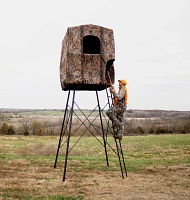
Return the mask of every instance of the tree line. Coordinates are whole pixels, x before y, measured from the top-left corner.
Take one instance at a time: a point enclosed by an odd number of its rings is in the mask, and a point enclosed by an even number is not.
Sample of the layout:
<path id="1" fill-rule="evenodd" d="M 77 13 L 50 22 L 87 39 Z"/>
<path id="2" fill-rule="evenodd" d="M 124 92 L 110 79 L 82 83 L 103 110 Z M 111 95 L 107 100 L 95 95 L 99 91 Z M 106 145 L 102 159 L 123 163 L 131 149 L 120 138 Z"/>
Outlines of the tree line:
<path id="1" fill-rule="evenodd" d="M 124 135 L 135 135 L 150 134 L 181 133 L 183 134 L 190 133 L 190 119 L 170 118 L 165 117 L 159 118 L 130 118 L 125 117 L 124 122 Z M 62 125 L 62 119 L 60 118 L 54 120 L 50 119 L 42 120 L 30 118 L 31 117 L 26 117 L 19 119 L 19 120 L 15 127 L 14 125 L 6 121 L 0 121 L 0 134 L 5 135 L 12 135 L 16 134 L 23 135 L 59 135 L 61 131 Z M 84 125 L 80 127 L 81 122 L 77 119 L 73 121 L 72 127 L 76 135 L 80 135 L 86 128 Z M 89 132 L 96 135 L 95 129 L 86 122 L 85 122 L 88 128 L 86 136 Z M 100 122 L 96 120 L 96 126 L 100 128 Z M 106 130 L 107 123 L 104 122 L 104 127 Z"/>
<path id="2" fill-rule="evenodd" d="M 26 135 L 26 136 L 30 134 L 31 135 L 55 135 L 59 133 L 60 133 L 61 127 L 61 122 L 60 120 L 56 121 L 44 120 L 43 121 L 35 119 L 32 119 L 28 117 L 27 117 L 20 119 L 16 126 L 15 126 L 11 124 L 10 126 L 8 122 L 3 122 L 1 126 L 0 127 L 0 132 L 1 134 L 10 135 L 18 134 L 22 135 Z"/>

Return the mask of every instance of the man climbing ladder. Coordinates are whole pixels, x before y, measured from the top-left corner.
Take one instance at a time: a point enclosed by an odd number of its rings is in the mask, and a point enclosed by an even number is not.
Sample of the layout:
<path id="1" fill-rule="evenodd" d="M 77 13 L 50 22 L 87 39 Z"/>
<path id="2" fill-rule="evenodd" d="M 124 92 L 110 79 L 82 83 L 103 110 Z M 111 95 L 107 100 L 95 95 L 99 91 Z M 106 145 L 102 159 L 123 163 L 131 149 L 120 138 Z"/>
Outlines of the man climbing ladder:
<path id="1" fill-rule="evenodd" d="M 119 82 L 119 88 L 118 95 L 115 91 L 114 86 L 110 87 L 110 92 L 113 94 L 114 98 L 114 105 L 109 108 L 106 112 L 107 115 L 112 122 L 113 126 L 113 130 L 114 130 L 113 136 L 115 139 L 119 139 L 121 140 L 123 136 L 124 128 L 123 118 L 124 112 L 127 108 L 128 98 L 128 91 L 126 87 L 127 83 L 126 80 L 122 79 L 117 81 Z"/>

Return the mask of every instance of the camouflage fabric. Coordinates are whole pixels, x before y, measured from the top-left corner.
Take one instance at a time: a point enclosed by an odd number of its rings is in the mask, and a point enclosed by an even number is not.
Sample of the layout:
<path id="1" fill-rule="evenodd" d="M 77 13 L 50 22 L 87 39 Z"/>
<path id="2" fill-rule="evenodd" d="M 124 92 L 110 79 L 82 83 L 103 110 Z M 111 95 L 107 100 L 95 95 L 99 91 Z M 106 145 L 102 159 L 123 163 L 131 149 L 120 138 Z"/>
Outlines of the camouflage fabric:
<path id="1" fill-rule="evenodd" d="M 115 59 L 115 48 L 114 41 L 113 30 L 95 25 L 89 24 L 73 27 L 68 27 L 66 34 L 62 43 L 61 57 L 60 64 L 60 79 L 62 90 L 102 90 L 106 88 L 110 85 L 110 80 L 107 75 L 107 71 L 109 71 L 110 76 L 112 84 L 114 83 L 115 75 L 114 67 L 113 63 Z M 100 52 L 93 53 L 93 51 L 97 50 L 99 46 Z M 87 48 L 87 52 L 84 53 L 84 48 Z M 86 37 L 88 40 L 85 44 L 84 42 Z M 90 53 L 87 53 L 90 48 Z"/>
<path id="2" fill-rule="evenodd" d="M 127 107 L 126 106 L 123 102 L 117 102 L 119 103 L 115 106 L 110 107 L 106 112 L 107 115 L 112 122 L 113 126 L 113 132 L 114 130 L 113 134 L 114 134 L 113 136 L 117 139 L 122 139 L 124 131 L 123 115 Z"/>

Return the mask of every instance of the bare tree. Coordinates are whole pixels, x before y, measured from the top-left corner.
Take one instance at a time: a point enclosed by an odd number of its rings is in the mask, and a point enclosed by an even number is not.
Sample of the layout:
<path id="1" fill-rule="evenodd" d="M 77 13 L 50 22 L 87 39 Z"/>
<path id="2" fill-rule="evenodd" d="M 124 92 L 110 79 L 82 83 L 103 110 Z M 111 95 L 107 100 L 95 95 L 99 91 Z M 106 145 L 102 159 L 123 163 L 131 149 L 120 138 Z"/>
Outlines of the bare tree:
<path id="1" fill-rule="evenodd" d="M 24 117 L 26 118 L 21 118 L 23 119 L 19 120 L 20 125 L 19 128 L 19 132 L 20 132 L 25 135 L 28 135 L 29 133 L 30 126 L 31 120 L 30 118 Z"/>
<path id="2" fill-rule="evenodd" d="M 42 133 L 42 126 L 41 122 L 37 121 L 38 120 L 33 120 L 30 125 L 32 130 L 32 134 L 35 135 L 41 135 Z"/>

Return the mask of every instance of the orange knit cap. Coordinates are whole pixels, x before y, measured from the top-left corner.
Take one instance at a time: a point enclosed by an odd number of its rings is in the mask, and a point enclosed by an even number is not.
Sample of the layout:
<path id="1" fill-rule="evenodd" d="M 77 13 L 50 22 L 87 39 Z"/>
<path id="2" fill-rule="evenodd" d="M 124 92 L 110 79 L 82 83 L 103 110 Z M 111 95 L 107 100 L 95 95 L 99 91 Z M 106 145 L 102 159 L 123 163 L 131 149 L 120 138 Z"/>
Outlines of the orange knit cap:
<path id="1" fill-rule="evenodd" d="M 123 79 L 117 81 L 121 82 L 124 86 L 125 85 L 127 84 L 127 81 Z"/>

